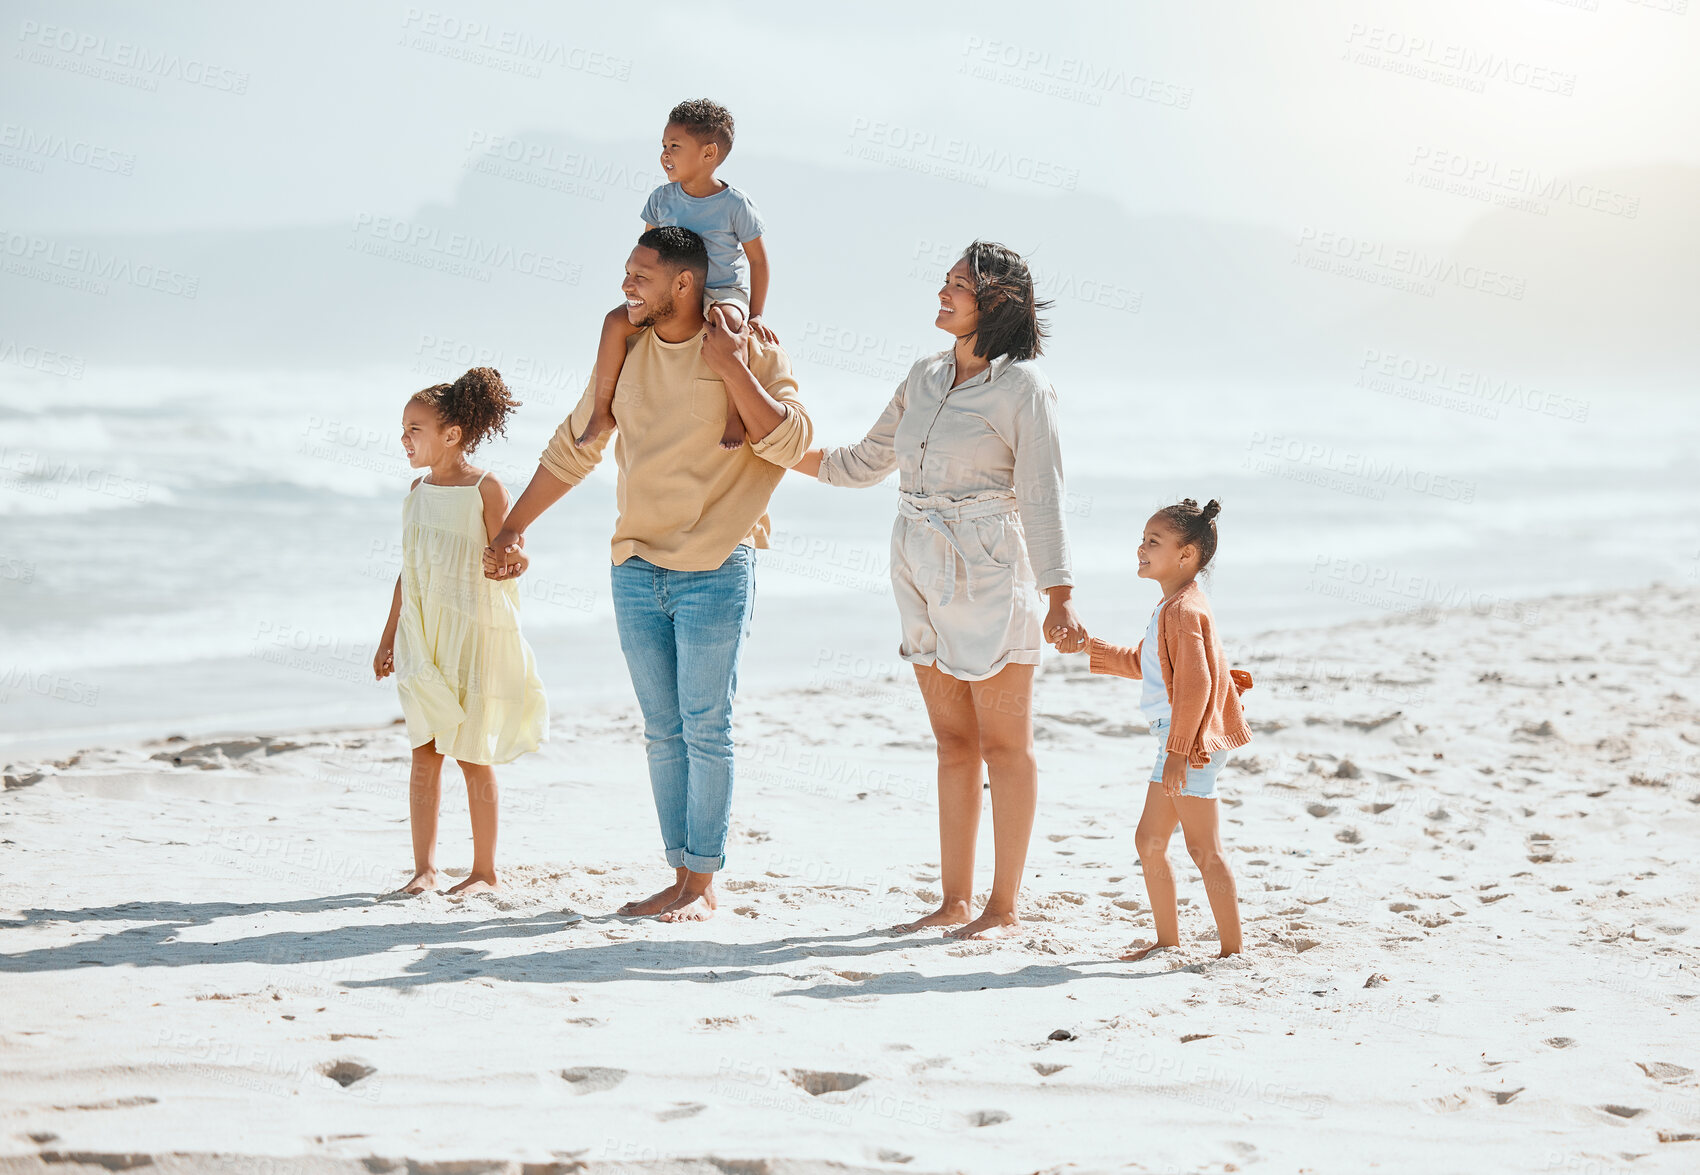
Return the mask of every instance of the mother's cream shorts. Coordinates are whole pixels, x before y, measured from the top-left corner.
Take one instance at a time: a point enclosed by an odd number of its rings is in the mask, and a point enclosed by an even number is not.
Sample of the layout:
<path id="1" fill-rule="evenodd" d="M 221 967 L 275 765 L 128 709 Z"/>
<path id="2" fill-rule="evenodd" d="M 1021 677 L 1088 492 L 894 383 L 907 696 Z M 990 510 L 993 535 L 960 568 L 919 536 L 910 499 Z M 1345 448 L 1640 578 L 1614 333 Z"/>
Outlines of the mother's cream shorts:
<path id="1" fill-rule="evenodd" d="M 941 495 L 904 495 L 891 536 L 891 577 L 903 631 L 899 653 L 905 661 L 930 666 L 963 681 L 985 680 L 1011 664 L 1039 664 L 1043 611 L 1013 494 L 955 500 Z"/>

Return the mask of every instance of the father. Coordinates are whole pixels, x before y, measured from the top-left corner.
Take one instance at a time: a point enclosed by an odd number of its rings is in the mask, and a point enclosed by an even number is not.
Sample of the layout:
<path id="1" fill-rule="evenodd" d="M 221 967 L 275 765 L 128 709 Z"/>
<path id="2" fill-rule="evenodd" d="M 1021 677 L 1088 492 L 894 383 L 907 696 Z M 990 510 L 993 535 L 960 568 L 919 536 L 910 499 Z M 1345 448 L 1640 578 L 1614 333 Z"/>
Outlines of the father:
<path id="1" fill-rule="evenodd" d="M 784 350 L 704 319 L 703 300 L 709 260 L 701 237 L 681 227 L 646 230 L 626 262 L 624 289 L 629 320 L 641 330 L 631 338 L 613 401 L 618 516 L 612 540 L 612 594 L 619 637 L 643 716 L 649 771 L 667 861 L 677 872 L 671 887 L 620 908 L 620 914 L 683 921 L 707 919 L 718 905 L 712 878 L 724 866 L 734 769 L 731 714 L 739 660 L 754 605 L 754 548 L 768 546 L 768 500 L 785 472 L 811 447 L 813 433 Z M 597 466 L 611 433 L 576 448 L 594 407 L 594 376 L 575 409 L 557 430 L 535 474 L 485 554 L 486 574 L 500 580 L 518 572 L 514 556 L 529 525 Z M 744 425 L 747 443 L 736 451 L 721 448 L 728 392 Z"/>

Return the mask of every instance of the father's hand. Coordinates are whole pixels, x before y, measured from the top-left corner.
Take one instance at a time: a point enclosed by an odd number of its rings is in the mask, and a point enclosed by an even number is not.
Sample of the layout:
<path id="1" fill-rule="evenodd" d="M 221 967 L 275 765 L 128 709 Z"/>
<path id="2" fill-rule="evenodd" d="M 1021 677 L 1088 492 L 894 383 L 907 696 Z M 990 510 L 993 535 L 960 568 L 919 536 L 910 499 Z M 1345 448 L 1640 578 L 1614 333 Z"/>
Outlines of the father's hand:
<path id="1" fill-rule="evenodd" d="M 710 370 L 724 378 L 747 366 L 749 337 L 747 324 L 736 331 L 727 327 L 725 316 L 718 306 L 713 306 L 707 315 L 706 336 L 702 351 L 703 358 Z"/>
<path id="2" fill-rule="evenodd" d="M 522 551 L 523 536 L 511 529 L 503 529 L 485 549 L 483 555 L 483 565 L 485 576 L 497 580 L 512 578 L 522 573 L 527 563 Z"/>

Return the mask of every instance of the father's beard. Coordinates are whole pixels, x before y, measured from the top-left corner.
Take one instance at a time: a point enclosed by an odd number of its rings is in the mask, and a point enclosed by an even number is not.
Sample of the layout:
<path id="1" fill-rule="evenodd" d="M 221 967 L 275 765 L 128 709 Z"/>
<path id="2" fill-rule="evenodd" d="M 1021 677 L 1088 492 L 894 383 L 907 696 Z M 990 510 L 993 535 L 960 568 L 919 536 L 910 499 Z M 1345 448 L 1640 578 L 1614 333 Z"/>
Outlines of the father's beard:
<path id="1" fill-rule="evenodd" d="M 657 304 L 652 302 L 650 312 L 637 325 L 639 330 L 654 327 L 657 323 L 665 321 L 674 315 L 676 306 L 674 298 L 670 293 L 664 302 Z"/>

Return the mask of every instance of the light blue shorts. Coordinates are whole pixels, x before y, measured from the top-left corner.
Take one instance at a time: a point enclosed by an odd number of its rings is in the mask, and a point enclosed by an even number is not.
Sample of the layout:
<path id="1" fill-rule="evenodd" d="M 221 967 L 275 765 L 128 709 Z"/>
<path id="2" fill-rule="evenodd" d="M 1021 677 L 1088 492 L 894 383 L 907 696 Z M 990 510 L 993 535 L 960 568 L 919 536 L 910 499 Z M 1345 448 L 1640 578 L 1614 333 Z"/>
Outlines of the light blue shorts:
<path id="1" fill-rule="evenodd" d="M 1201 768 L 1188 767 L 1185 784 L 1181 794 L 1192 798 L 1216 798 L 1216 779 L 1223 766 L 1222 753 L 1216 753 L 1209 764 Z M 1151 725 L 1152 733 L 1157 737 L 1158 751 L 1149 782 L 1161 784 L 1167 756 L 1166 747 L 1169 724 L 1168 720 L 1159 720 Z"/>

